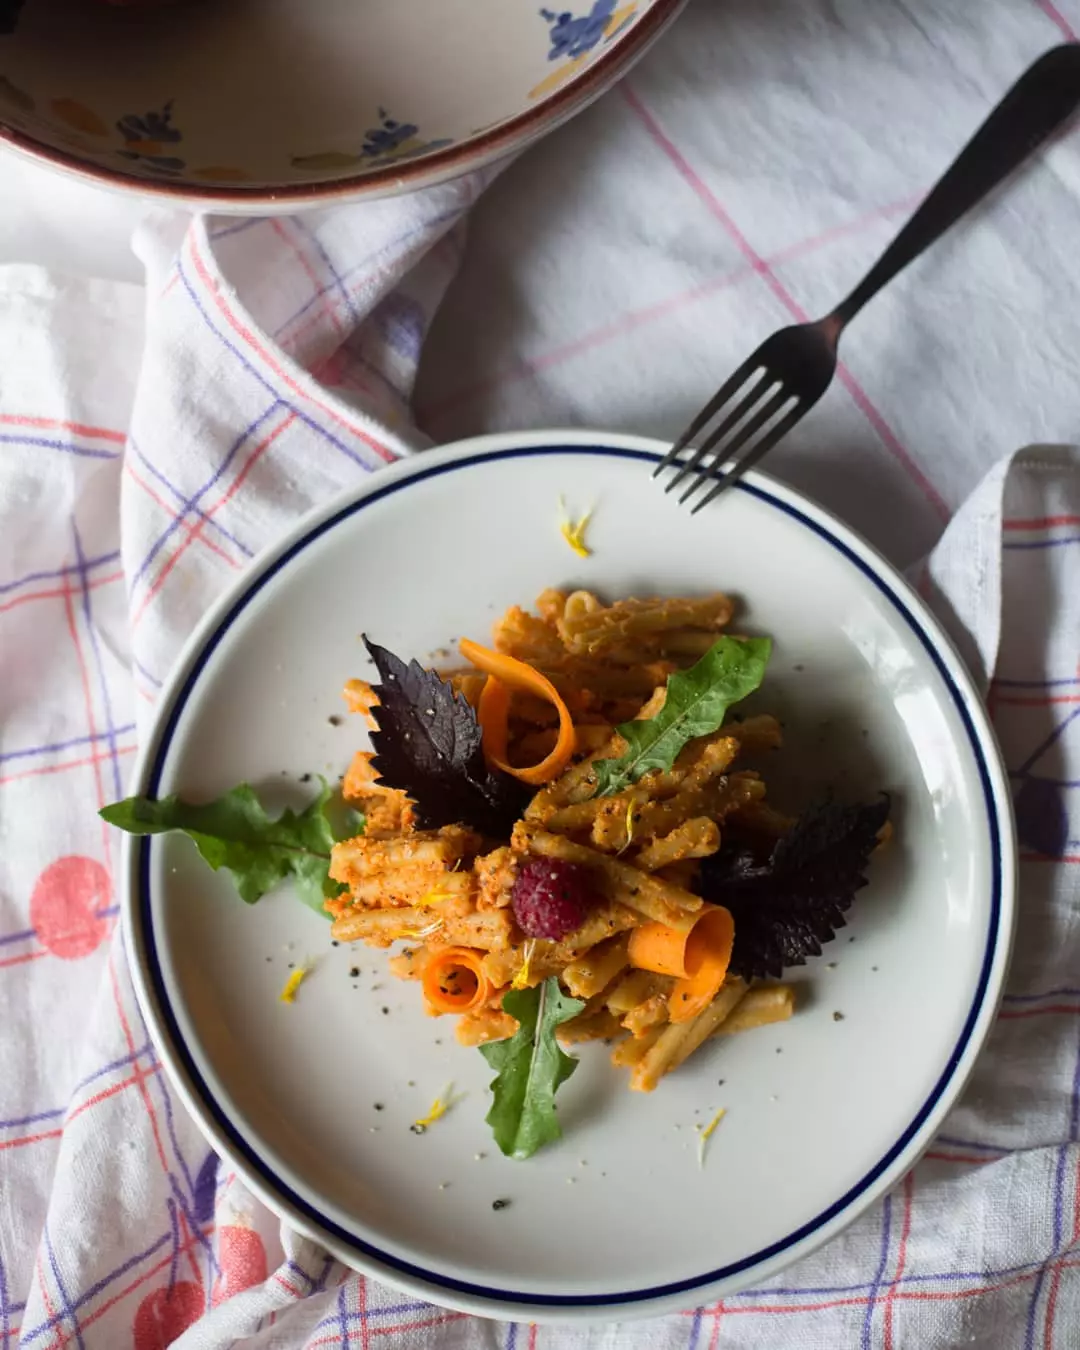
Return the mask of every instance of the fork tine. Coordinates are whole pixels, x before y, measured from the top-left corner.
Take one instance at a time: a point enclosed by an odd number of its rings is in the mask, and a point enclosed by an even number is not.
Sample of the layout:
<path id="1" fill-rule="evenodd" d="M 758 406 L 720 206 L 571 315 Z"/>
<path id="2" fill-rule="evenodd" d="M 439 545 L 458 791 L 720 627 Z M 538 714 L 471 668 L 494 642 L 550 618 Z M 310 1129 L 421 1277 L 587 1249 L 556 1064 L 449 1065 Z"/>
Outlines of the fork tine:
<path id="1" fill-rule="evenodd" d="M 681 505 L 702 488 L 723 460 L 731 457 L 765 425 L 793 396 L 782 385 L 779 390 L 741 427 L 729 445 L 720 445 L 724 428 L 709 437 L 702 448 L 703 453 L 716 449 L 716 455 L 712 464 L 703 470 L 679 499 Z"/>
<path id="2" fill-rule="evenodd" d="M 801 404 L 795 407 L 765 436 L 748 450 L 719 480 L 707 494 L 691 508 L 691 514 L 695 514 L 739 480 L 775 446 L 780 439 L 787 435 L 799 421 L 807 409 Z"/>
<path id="3" fill-rule="evenodd" d="M 745 382 L 758 366 L 756 352 L 734 373 L 713 398 L 697 415 L 676 441 L 665 457 L 654 469 L 652 477 L 657 477 L 674 462 L 682 451 Z"/>
<path id="4" fill-rule="evenodd" d="M 670 493 L 687 475 L 697 469 L 711 446 L 716 443 L 717 438 L 727 435 L 753 408 L 758 402 L 761 396 L 774 381 L 767 371 L 763 371 L 760 377 L 752 386 L 748 392 L 739 399 L 733 409 L 701 446 L 695 449 L 691 457 L 684 462 L 680 460 L 677 464 L 678 471 L 665 485 L 665 492 Z"/>

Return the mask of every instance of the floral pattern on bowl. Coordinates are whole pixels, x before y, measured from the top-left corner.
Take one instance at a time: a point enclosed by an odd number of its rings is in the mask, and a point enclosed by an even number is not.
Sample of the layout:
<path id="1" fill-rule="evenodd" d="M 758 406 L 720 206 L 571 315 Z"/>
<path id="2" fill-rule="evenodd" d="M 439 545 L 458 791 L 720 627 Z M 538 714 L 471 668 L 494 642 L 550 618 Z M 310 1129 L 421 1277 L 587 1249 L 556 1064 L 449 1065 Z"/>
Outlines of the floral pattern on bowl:
<path id="1" fill-rule="evenodd" d="M 243 170 L 226 166 L 210 165 L 189 170 L 186 161 L 170 151 L 184 139 L 182 133 L 172 122 L 173 100 L 169 100 L 159 109 L 140 114 L 129 113 L 119 118 L 113 128 L 93 109 L 72 98 L 55 98 L 48 103 L 49 112 L 61 125 L 50 124 L 53 136 L 63 144 L 84 154 L 106 155 L 127 160 L 145 171 L 175 179 L 190 179 L 229 182 L 243 181 L 246 176 Z M 34 113 L 36 106 L 34 98 L 0 75 L 0 102 L 23 113 Z M 119 144 L 113 147 L 103 143 L 118 136 Z M 8 115 L 8 119 L 17 125 L 20 118 Z"/>
<path id="2" fill-rule="evenodd" d="M 453 143 L 451 138 L 423 140 L 416 124 L 394 120 L 383 108 L 378 108 L 378 126 L 366 130 L 360 151 L 354 152 L 330 150 L 291 157 L 291 165 L 302 170 L 327 170 L 352 168 L 362 165 L 382 165 L 405 160 L 443 148 Z"/>
<path id="3" fill-rule="evenodd" d="M 186 165 L 184 160 L 172 154 L 162 153 L 168 146 L 179 143 L 182 139 L 181 132 L 172 125 L 172 103 L 170 99 L 159 112 L 152 111 L 142 115 L 128 114 L 118 120 L 116 127 L 124 141 L 124 148 L 116 151 L 121 157 L 149 165 L 160 172 L 177 176 L 185 171 Z"/>
<path id="4" fill-rule="evenodd" d="M 557 12 L 546 8 L 539 10 L 540 16 L 548 26 L 550 46 L 547 59 L 552 62 L 560 61 L 565 63 L 528 92 L 530 100 L 544 97 L 574 77 L 592 60 L 597 49 L 611 41 L 633 21 L 638 9 L 637 2 L 621 4 L 616 0 L 595 0 L 588 13 L 575 15 L 570 11 Z"/>

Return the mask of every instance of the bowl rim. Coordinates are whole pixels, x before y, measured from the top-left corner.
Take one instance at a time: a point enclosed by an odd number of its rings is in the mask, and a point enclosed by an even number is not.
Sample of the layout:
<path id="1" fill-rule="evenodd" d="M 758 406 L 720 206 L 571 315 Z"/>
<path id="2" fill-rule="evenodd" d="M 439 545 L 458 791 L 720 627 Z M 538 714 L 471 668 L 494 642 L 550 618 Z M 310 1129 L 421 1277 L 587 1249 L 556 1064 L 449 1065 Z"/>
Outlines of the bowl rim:
<path id="1" fill-rule="evenodd" d="M 336 204 L 344 200 L 394 195 L 450 179 L 528 145 L 546 131 L 557 127 L 616 82 L 645 52 L 675 18 L 688 0 L 656 0 L 637 22 L 586 69 L 538 103 L 486 131 L 436 151 L 368 172 L 310 183 L 277 187 L 234 184 L 223 186 L 146 179 L 121 170 L 90 163 L 75 154 L 50 145 L 0 120 L 0 141 L 33 160 L 95 184 L 123 192 L 180 204 L 189 202 L 242 212 L 258 206 L 302 208 Z"/>

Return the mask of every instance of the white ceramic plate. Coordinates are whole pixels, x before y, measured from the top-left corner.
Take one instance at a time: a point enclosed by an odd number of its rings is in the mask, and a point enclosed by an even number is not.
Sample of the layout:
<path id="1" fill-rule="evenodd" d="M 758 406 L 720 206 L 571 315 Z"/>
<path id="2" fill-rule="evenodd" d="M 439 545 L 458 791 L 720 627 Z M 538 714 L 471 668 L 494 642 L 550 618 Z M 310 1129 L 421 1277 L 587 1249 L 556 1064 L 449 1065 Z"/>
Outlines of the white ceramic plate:
<path id="1" fill-rule="evenodd" d="M 524 1163 L 503 1159 L 484 1125 L 490 1070 L 477 1051 L 456 1046 L 450 1024 L 424 1017 L 416 988 L 392 979 L 379 952 L 330 948 L 326 923 L 284 892 L 248 908 L 175 837 L 131 842 L 125 908 L 141 1000 L 164 1063 L 209 1138 L 268 1205 L 348 1263 L 440 1303 L 487 1314 L 555 1320 L 653 1312 L 689 1305 L 762 1279 L 834 1235 L 899 1178 L 926 1145 L 965 1081 L 994 1013 L 1011 945 L 1015 852 L 1007 787 L 982 706 L 949 642 L 908 586 L 865 543 L 796 493 L 756 476 L 694 518 L 661 494 L 646 472 L 662 447 L 630 438 L 551 433 L 474 440 L 385 471 L 359 492 L 304 521 L 230 592 L 194 637 L 165 696 L 137 778 L 139 792 L 214 795 L 245 779 L 284 803 L 309 796 L 298 775 L 341 772 L 359 741 L 355 719 L 334 727 L 342 681 L 363 670 L 360 630 L 405 656 L 424 657 L 464 633 L 486 641 L 493 615 L 551 585 L 585 585 L 611 595 L 728 589 L 745 599 L 745 627 L 771 632 L 777 646 L 759 703 L 783 716 L 789 741 L 766 774 L 783 804 L 804 805 L 831 788 L 849 796 L 890 790 L 898 835 L 827 954 L 795 974 L 802 997 L 794 1020 L 711 1046 L 649 1096 L 631 1093 L 600 1047 L 586 1047 L 578 1073 L 559 1093 L 564 1140 Z M 559 494 L 575 509 L 595 506 L 589 560 L 572 556 L 557 532 Z M 421 1138 L 408 1130 L 450 1079 L 467 1097 Z M 291 1008 L 278 1001 L 289 963 L 321 958 Z M 722 1106 L 728 1110 L 700 1170 L 696 1129 Z"/>

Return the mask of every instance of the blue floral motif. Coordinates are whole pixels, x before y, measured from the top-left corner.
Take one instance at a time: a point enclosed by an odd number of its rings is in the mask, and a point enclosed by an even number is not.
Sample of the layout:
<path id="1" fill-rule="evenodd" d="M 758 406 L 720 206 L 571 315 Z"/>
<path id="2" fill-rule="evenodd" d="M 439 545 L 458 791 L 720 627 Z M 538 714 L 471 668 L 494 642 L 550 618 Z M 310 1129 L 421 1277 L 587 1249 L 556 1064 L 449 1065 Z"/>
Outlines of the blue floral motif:
<path id="1" fill-rule="evenodd" d="M 376 158 L 386 155 L 391 155 L 401 146 L 419 134 L 419 129 L 414 123 L 401 123 L 390 117 L 383 108 L 378 108 L 378 114 L 380 125 L 365 132 L 365 138 L 360 154 L 365 158 Z"/>
<path id="2" fill-rule="evenodd" d="M 166 174 L 179 174 L 185 169 L 185 161 L 178 157 L 158 154 L 159 147 L 180 142 L 182 138 L 181 132 L 172 125 L 172 100 L 163 106 L 160 112 L 152 111 L 141 116 L 130 114 L 120 118 L 116 125 L 127 147 L 116 151 L 121 157 L 144 163 Z"/>
<path id="3" fill-rule="evenodd" d="M 600 43 L 616 8 L 617 0 L 596 0 L 588 14 L 576 17 L 569 11 L 559 13 L 546 9 L 540 9 L 541 16 L 550 26 L 551 47 L 547 58 L 552 61 L 566 57 L 576 58 L 590 51 Z"/>
<path id="4" fill-rule="evenodd" d="M 293 167 L 303 170 L 345 170 L 361 166 L 383 166 L 428 154 L 452 144 L 450 138 L 440 138 L 427 141 L 420 139 L 419 129 L 415 124 L 399 122 L 388 114 L 384 108 L 378 108 L 379 125 L 365 131 L 362 145 L 358 152 L 333 150 L 291 157 Z"/>
<path id="5" fill-rule="evenodd" d="M 409 122 L 401 123 L 389 116 L 385 109 L 380 107 L 377 111 L 380 122 L 379 126 L 367 130 L 359 156 L 363 160 L 403 160 L 434 151 L 452 143 L 449 139 L 438 139 L 422 143 L 415 140 L 419 134 L 419 127 Z"/>

